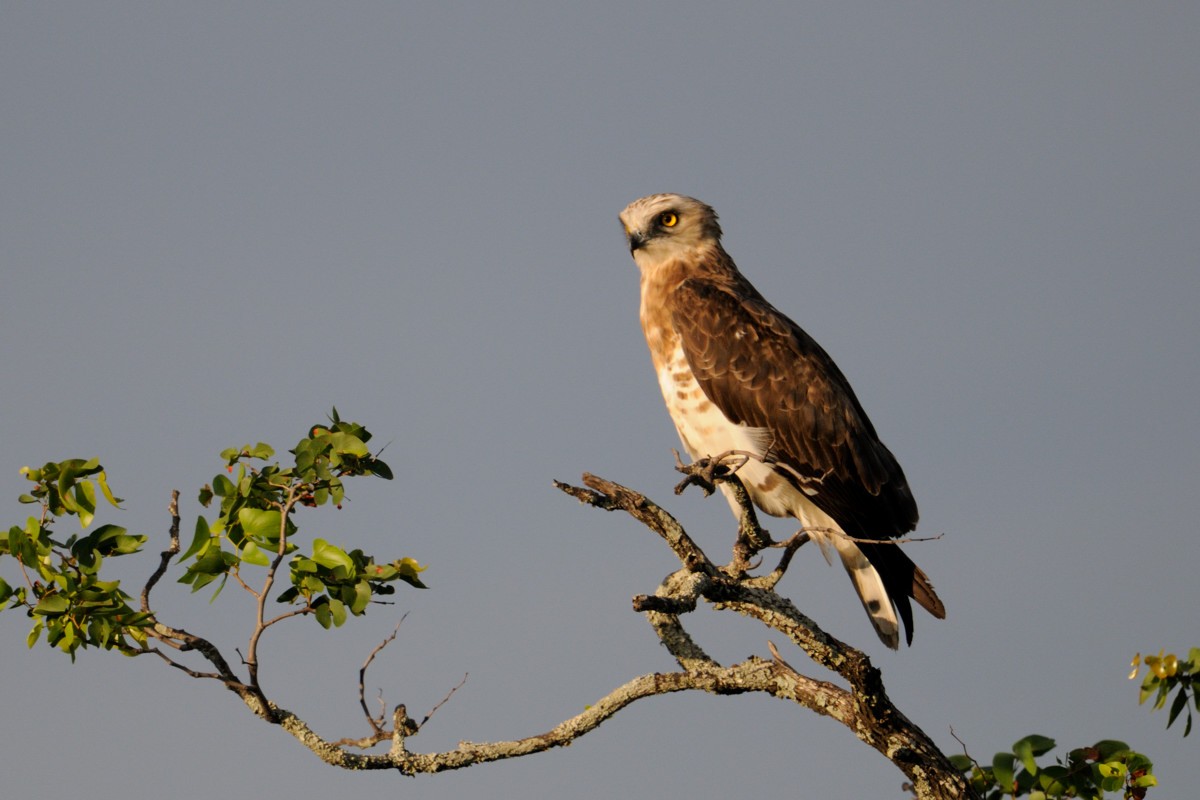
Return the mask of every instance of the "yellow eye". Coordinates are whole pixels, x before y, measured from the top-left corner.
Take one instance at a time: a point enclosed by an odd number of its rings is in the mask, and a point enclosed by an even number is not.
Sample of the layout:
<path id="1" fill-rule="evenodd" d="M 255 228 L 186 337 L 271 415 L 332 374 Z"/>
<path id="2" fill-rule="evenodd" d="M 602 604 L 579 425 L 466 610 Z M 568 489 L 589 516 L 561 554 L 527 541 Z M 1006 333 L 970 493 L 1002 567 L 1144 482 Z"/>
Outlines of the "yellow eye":
<path id="1" fill-rule="evenodd" d="M 676 214 L 671 212 L 665 212 L 659 216 L 659 223 L 665 227 L 673 227 L 678 223 L 678 218 Z"/>

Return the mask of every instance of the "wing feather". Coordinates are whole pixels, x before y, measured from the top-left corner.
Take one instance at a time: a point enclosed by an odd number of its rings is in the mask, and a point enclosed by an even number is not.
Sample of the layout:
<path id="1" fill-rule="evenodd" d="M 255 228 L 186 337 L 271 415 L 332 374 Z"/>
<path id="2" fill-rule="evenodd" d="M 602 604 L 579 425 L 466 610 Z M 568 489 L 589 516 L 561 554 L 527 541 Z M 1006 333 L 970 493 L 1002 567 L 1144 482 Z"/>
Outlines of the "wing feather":
<path id="1" fill-rule="evenodd" d="M 730 285 L 693 277 L 681 283 L 674 293 L 672 320 L 693 373 L 706 395 L 734 423 L 771 430 L 773 444 L 767 456 L 818 484 L 811 500 L 855 538 L 894 539 L 914 528 L 919 514 L 900 465 L 882 442 L 843 374 L 822 348 L 806 332 L 764 300 L 745 279 Z"/>
<path id="2" fill-rule="evenodd" d="M 732 422 L 759 430 L 770 446 L 765 457 L 785 468 L 776 470 L 854 538 L 886 540 L 913 530 L 918 520 L 917 506 L 899 463 L 880 439 L 844 375 L 829 356 L 807 333 L 765 300 L 735 269 L 732 279 L 689 278 L 672 293 L 672 321 L 688 363 L 704 393 Z M 910 645 L 913 628 L 910 596 L 936 617 L 944 619 L 945 609 L 925 574 L 898 546 L 861 543 L 859 548 L 877 570 L 902 619 Z"/>

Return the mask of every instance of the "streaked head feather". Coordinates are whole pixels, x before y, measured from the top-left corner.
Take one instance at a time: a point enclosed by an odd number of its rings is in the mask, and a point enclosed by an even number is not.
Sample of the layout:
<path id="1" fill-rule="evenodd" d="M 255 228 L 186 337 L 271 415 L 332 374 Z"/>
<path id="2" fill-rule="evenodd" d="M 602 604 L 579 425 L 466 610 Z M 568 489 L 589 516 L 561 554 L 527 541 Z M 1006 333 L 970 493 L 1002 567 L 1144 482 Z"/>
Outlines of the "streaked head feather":
<path id="1" fill-rule="evenodd" d="M 721 232 L 716 212 L 708 205 L 693 198 L 677 194 L 662 193 L 643 197 L 629 204 L 619 215 L 635 261 L 642 270 L 650 269 L 666 261 L 681 258 L 698 249 L 719 246 Z"/>

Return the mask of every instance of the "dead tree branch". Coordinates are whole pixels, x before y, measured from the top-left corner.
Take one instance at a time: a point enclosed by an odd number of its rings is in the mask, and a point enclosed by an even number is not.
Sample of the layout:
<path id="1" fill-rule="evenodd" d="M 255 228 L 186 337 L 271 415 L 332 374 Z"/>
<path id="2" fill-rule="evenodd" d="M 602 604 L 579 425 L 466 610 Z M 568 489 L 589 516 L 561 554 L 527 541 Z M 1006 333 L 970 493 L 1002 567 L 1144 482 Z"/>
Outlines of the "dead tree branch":
<path id="1" fill-rule="evenodd" d="M 717 569 L 698 548 L 672 546 L 684 568 L 668 577 L 653 598 L 635 599 L 635 608 L 644 611 L 665 645 L 689 674 L 709 671 L 713 665 L 682 629 L 677 615 L 691 610 L 701 598 L 716 609 L 735 611 L 785 635 L 818 664 L 840 675 L 849 685 L 849 689 L 804 676 L 781 659 L 772 644 L 773 665 L 786 680 L 787 692 L 753 689 L 788 699 L 842 723 L 860 739 L 892 761 L 910 780 L 918 797 L 942 800 L 977 797 L 966 781 L 931 739 L 896 708 L 886 694 L 880 673 L 865 654 L 829 635 L 772 588 L 787 569 L 792 554 L 808 537 L 803 533 L 784 544 L 785 554 L 775 571 L 761 578 L 746 577 L 743 566 L 760 549 L 774 544 L 769 537 L 746 527 L 753 523 L 751 503 L 734 474 L 717 472 L 714 480 L 736 486 L 734 495 L 744 510 L 742 525 L 730 564 Z M 565 492 L 601 509 L 625 509 L 670 542 L 691 541 L 672 517 L 639 493 L 585 473 L 583 480 L 592 492 L 559 485 Z"/>
<path id="2" fill-rule="evenodd" d="M 840 722 L 902 770 L 920 800 L 958 800 L 978 797 L 933 741 L 896 708 L 885 692 L 880 673 L 866 655 L 827 634 L 774 589 L 796 552 L 809 538 L 804 531 L 778 544 L 760 527 L 751 502 L 734 472 L 718 460 L 716 464 L 678 465 L 689 477 L 680 487 L 695 483 L 709 490 L 721 483 L 743 510 L 730 562 L 716 565 L 670 514 L 636 491 L 593 475 L 583 474 L 584 488 L 556 482 L 558 489 L 598 509 L 624 511 L 659 536 L 677 558 L 681 567 L 666 577 L 653 594 L 634 597 L 633 610 L 644 613 L 653 631 L 681 668 L 674 672 L 644 674 L 620 685 L 575 716 L 540 734 L 514 740 L 485 743 L 461 742 L 456 749 L 438 753 L 413 753 L 409 743 L 462 683 L 455 687 L 418 724 L 402 704 L 394 707 L 389 728 L 383 715 L 372 716 L 365 701 L 365 673 L 375 658 L 396 637 L 396 630 L 371 651 L 359 672 L 359 701 L 373 733 L 361 739 L 327 740 L 316 733 L 296 714 L 273 703 L 254 680 L 240 680 L 215 646 L 206 639 L 155 621 L 149 635 L 177 650 L 198 650 L 216 670 L 204 673 L 178 663 L 157 648 L 143 648 L 191 676 L 216 679 L 238 694 L 255 714 L 287 731 L 326 763 L 353 770 L 394 770 L 406 775 L 442 772 L 567 746 L 639 699 L 680 691 L 699 691 L 727 695 L 757 692 L 788 701 Z M 752 657 L 731 666 L 721 666 L 686 631 L 680 619 L 703 602 L 720 611 L 731 611 L 756 620 L 788 638 L 816 663 L 838 674 L 847 686 L 806 676 L 785 661 L 770 642 L 771 659 Z M 163 563 L 143 590 L 143 608 L 149 611 L 149 592 L 178 548 L 178 516 L 174 517 L 171 546 L 163 555 Z M 749 574 L 767 548 L 783 548 L 783 554 L 771 573 L 756 577 Z M 391 744 L 386 753 L 353 752 L 385 743 Z M 258 633 L 265 626 L 260 608 Z"/>

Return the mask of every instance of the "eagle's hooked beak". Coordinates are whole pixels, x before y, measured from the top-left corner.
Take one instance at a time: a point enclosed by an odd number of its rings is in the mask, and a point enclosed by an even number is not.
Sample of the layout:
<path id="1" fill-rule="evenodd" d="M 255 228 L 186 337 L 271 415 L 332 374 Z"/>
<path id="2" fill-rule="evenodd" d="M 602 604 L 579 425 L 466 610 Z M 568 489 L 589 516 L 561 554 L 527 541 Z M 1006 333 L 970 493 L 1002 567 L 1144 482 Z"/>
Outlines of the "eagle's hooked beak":
<path id="1" fill-rule="evenodd" d="M 631 254 L 643 246 L 646 240 L 646 239 L 641 232 L 635 230 L 631 230 L 626 233 L 629 244 Z"/>

